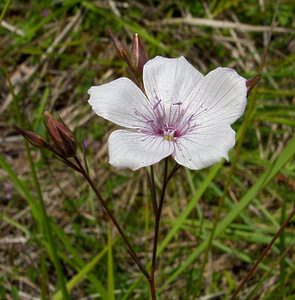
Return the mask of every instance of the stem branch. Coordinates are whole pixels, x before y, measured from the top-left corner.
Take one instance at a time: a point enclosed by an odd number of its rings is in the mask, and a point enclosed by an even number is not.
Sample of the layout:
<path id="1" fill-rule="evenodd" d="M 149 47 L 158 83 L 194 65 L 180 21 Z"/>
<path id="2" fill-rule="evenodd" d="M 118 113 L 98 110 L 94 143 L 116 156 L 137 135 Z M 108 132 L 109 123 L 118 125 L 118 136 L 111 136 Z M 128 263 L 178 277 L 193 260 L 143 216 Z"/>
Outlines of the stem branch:
<path id="1" fill-rule="evenodd" d="M 117 229 L 128 249 L 128 252 L 143 274 L 150 283 L 150 277 L 148 273 L 145 268 L 140 261 L 136 253 L 133 249 L 128 239 L 123 230 L 109 209 L 105 201 L 95 186 L 92 180 L 89 176 L 87 172 L 82 165 L 78 158 L 75 156 L 74 158 L 78 166 L 79 166 L 80 172 L 84 177 L 87 181 L 95 193 L 101 204 L 108 215 Z"/>
<path id="2" fill-rule="evenodd" d="M 150 168 L 150 174 L 147 172 L 148 179 L 151 191 L 151 195 L 153 208 L 154 214 L 156 216 L 158 209 L 158 204 L 157 200 L 156 189 L 154 177 L 154 170 L 152 165 Z"/>

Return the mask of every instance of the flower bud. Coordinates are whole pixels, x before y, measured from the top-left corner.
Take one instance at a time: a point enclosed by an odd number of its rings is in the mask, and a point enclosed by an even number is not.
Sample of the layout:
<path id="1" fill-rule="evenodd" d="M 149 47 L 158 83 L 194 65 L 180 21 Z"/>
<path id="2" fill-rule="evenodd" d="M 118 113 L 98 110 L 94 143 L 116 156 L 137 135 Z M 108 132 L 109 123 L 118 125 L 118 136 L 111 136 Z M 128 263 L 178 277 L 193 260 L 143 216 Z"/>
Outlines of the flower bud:
<path id="1" fill-rule="evenodd" d="M 48 147 L 48 143 L 40 136 L 31 131 L 25 130 L 21 128 L 17 127 L 19 126 L 14 126 L 15 130 L 25 138 L 29 143 L 38 148 Z"/>
<path id="2" fill-rule="evenodd" d="M 249 94 L 252 90 L 258 83 L 261 80 L 262 76 L 261 74 L 258 74 L 256 75 L 252 78 L 246 81 L 246 86 L 248 90 L 247 94 L 249 95 Z"/>
<path id="3" fill-rule="evenodd" d="M 143 45 L 140 38 L 136 32 L 133 38 L 132 51 L 132 58 L 131 56 L 132 61 L 132 65 L 134 69 L 138 74 L 142 74 L 143 68 L 143 67 L 147 61 L 147 56 Z"/>
<path id="4" fill-rule="evenodd" d="M 75 155 L 76 151 L 76 141 L 73 133 L 67 126 L 63 121 L 55 119 L 48 111 L 44 112 L 44 121 L 47 129 L 53 141 L 55 148 L 56 151 L 60 154 L 65 157 L 70 157 Z"/>
<path id="5" fill-rule="evenodd" d="M 127 49 L 119 40 L 113 33 L 110 29 L 109 32 L 112 41 L 117 51 L 118 56 L 129 65 L 130 65 L 130 61 L 129 54 Z"/>

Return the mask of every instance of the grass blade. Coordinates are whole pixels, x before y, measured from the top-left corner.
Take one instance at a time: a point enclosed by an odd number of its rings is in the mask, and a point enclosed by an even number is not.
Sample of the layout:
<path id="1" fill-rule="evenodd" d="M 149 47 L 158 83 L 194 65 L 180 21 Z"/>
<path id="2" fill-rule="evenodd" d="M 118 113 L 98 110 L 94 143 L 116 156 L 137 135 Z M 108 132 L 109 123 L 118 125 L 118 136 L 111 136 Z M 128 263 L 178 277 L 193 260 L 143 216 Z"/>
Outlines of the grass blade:
<path id="1" fill-rule="evenodd" d="M 216 229 L 214 237 L 215 238 L 221 235 L 225 230 L 239 215 L 249 204 L 255 197 L 270 181 L 280 170 L 290 158 L 294 155 L 295 151 L 295 138 L 293 138 L 287 145 L 281 153 L 275 162 L 266 170 L 248 192 L 240 199 L 239 203 L 236 204 L 223 221 L 219 223 Z M 205 241 L 193 251 L 176 271 L 170 275 L 164 286 L 165 287 L 172 282 L 190 266 L 193 262 L 207 247 L 208 241 Z"/>
<path id="2" fill-rule="evenodd" d="M 107 266 L 108 274 L 107 278 L 108 284 L 108 300 L 115 300 L 114 287 L 114 280 L 113 263 L 112 244 L 112 240 L 111 233 L 110 224 L 109 222 L 107 231 L 108 239 L 108 258 L 107 262 L 108 262 Z"/>
<path id="3" fill-rule="evenodd" d="M 163 251 L 170 241 L 176 234 L 183 225 L 186 219 L 190 213 L 195 207 L 201 197 L 209 185 L 212 181 L 223 164 L 223 162 L 220 162 L 211 168 L 208 175 L 207 176 L 197 190 L 187 206 L 174 223 L 174 226 L 170 229 L 168 233 L 164 239 L 160 244 L 159 250 L 159 254 Z"/>
<path id="4" fill-rule="evenodd" d="M 71 291 L 83 280 L 88 273 L 90 273 L 100 260 L 108 253 L 109 253 L 109 249 L 110 245 L 112 248 L 112 244 L 117 240 L 113 240 L 101 251 L 88 263 L 71 279 L 67 282 L 67 288 L 70 292 Z M 108 295 L 105 289 L 102 287 L 99 292 L 101 298 L 107 300 L 112 298 L 108 298 Z M 61 291 L 59 291 L 53 296 L 53 300 L 62 300 L 62 295 Z"/>

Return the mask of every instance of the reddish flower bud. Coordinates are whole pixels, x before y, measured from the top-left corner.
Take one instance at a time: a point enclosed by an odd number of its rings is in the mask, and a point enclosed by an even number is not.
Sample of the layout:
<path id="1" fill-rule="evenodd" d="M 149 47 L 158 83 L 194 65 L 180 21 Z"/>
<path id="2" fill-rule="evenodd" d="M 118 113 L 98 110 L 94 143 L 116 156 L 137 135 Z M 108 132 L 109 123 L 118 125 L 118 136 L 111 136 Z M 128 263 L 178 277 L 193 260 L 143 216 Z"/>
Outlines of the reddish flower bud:
<path id="1" fill-rule="evenodd" d="M 118 56 L 129 65 L 131 64 L 129 54 L 127 49 L 119 40 L 113 33 L 110 29 L 109 32 L 112 41 L 117 51 Z"/>
<path id="2" fill-rule="evenodd" d="M 14 126 L 15 130 L 25 138 L 29 143 L 38 148 L 48 147 L 48 143 L 40 136 L 31 131 L 25 130 L 21 128 L 17 127 L 19 126 Z"/>
<path id="3" fill-rule="evenodd" d="M 132 61 L 132 65 L 134 69 L 138 74 L 142 74 L 143 68 L 143 67 L 147 61 L 147 56 L 143 45 L 140 38 L 136 32 L 133 38 L 132 51 L 132 58 L 131 56 Z"/>
<path id="4" fill-rule="evenodd" d="M 252 90 L 258 83 L 261 80 L 262 76 L 261 74 L 257 74 L 257 75 L 250 79 L 246 81 L 246 86 L 248 90 L 247 94 L 249 95 L 249 94 Z"/>
<path id="5" fill-rule="evenodd" d="M 65 157 L 70 157 L 75 155 L 76 151 L 76 141 L 73 133 L 67 126 L 63 121 L 55 119 L 48 111 L 44 112 L 44 121 L 47 129 L 53 141 L 55 147 L 54 149 L 60 154 Z"/>

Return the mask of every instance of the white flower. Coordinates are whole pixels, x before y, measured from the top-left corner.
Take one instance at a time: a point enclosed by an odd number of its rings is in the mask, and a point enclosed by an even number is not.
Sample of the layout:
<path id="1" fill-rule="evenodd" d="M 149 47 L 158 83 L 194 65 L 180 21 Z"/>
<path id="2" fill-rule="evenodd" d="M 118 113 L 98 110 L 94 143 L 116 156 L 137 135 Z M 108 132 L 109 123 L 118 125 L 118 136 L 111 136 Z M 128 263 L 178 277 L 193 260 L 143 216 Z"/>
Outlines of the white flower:
<path id="1" fill-rule="evenodd" d="M 143 71 L 143 79 L 146 96 L 133 82 L 126 78 L 120 78 L 104 85 L 91 87 L 88 92 L 90 96 L 89 102 L 96 114 L 125 128 L 113 132 L 110 136 L 108 141 L 110 164 L 119 168 L 129 168 L 133 170 L 154 164 L 171 154 L 176 162 L 191 169 L 201 169 L 209 166 L 224 158 L 228 159 L 228 151 L 235 145 L 235 131 L 229 126 L 243 114 L 246 104 L 247 87 L 245 79 L 237 74 L 235 70 L 227 68 L 217 68 L 204 76 L 199 72 L 183 57 L 171 59 L 158 56 L 145 64 Z"/>

